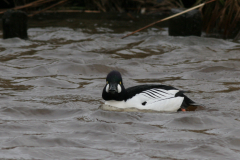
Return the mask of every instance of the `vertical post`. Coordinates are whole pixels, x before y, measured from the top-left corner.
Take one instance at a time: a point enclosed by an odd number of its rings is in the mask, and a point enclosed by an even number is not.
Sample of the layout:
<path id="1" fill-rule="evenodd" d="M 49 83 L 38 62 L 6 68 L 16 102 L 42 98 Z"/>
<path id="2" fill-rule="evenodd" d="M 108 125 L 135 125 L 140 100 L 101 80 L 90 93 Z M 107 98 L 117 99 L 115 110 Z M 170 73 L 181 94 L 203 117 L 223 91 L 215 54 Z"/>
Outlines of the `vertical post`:
<path id="1" fill-rule="evenodd" d="M 22 39 L 28 39 L 27 28 L 28 17 L 26 13 L 22 11 L 14 10 L 7 10 L 9 11 L 5 12 L 2 18 L 3 37 L 5 39 L 9 38 L 18 37 Z"/>
<path id="2" fill-rule="evenodd" d="M 189 12 L 188 12 L 177 17 L 173 18 L 169 20 L 169 29 L 168 31 L 170 36 L 190 36 L 192 35 L 197 36 L 201 36 L 202 26 L 202 18 L 201 14 L 199 10 L 193 10 Z M 174 14 L 178 13 L 182 11 L 181 9 L 172 9 L 172 14 Z"/>

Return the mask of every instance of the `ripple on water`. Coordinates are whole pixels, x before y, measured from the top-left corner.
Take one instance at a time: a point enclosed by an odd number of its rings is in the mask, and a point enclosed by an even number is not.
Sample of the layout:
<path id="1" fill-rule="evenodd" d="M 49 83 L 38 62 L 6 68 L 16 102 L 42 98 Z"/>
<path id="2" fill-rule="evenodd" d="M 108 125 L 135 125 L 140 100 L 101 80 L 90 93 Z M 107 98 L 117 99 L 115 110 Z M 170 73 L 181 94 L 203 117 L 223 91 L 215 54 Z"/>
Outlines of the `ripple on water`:
<path id="1" fill-rule="evenodd" d="M 62 27 L 29 28 L 29 40 L 23 40 L 16 38 L 4 40 L 0 40 L 0 68 L 1 72 L 0 85 L 1 100 L 0 111 L 0 157 L 7 159 L 152 159 L 239 159 L 239 134 L 240 122 L 239 117 L 240 113 L 239 104 L 239 61 L 240 57 L 239 50 L 239 44 L 226 40 L 191 36 L 187 37 L 172 37 L 167 35 L 167 31 L 162 31 L 155 28 L 124 39 L 119 39 L 124 34 L 117 32 L 117 28 L 111 29 L 92 20 L 94 24 L 83 24 L 86 29 Z M 183 90 L 192 91 L 186 94 L 198 103 L 205 105 L 204 109 L 192 112 L 162 113 L 128 112 L 105 111 L 98 108 L 104 103 L 101 97 L 107 73 L 114 69 L 122 72 L 124 85 L 128 87 L 148 83 L 170 85 Z M 71 21 L 62 19 L 58 23 L 66 26 Z M 79 18 L 75 22 L 79 25 Z M 115 21 L 110 24 L 114 26 Z M 80 23 L 84 23 L 83 18 Z"/>

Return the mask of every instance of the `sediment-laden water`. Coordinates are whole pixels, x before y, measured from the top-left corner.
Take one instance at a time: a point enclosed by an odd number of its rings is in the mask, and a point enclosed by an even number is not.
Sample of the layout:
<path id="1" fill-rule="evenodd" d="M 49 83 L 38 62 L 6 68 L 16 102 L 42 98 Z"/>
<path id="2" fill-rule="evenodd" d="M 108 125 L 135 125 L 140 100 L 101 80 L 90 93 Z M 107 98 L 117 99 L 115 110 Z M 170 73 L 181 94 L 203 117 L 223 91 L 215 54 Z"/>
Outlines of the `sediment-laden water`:
<path id="1" fill-rule="evenodd" d="M 111 28 L 113 22 L 107 22 L 100 26 L 96 22 L 90 29 L 67 26 L 50 27 L 42 25 L 28 28 L 29 40 L 23 40 L 15 38 L 0 41 L 0 157 L 7 159 L 136 159 L 232 159 L 239 159 L 240 153 L 240 43 L 229 40 L 199 37 L 169 37 L 166 32 L 156 27 L 124 39 L 119 38 L 129 32 L 127 28 L 120 28 L 126 32 Z M 100 110 L 99 106 L 104 102 L 101 97 L 107 73 L 113 69 L 119 70 L 122 74 L 125 87 L 149 83 L 170 85 L 183 90 L 192 91 L 186 94 L 197 103 L 205 104 L 204 108 L 192 112 L 166 113 L 118 112 Z"/>

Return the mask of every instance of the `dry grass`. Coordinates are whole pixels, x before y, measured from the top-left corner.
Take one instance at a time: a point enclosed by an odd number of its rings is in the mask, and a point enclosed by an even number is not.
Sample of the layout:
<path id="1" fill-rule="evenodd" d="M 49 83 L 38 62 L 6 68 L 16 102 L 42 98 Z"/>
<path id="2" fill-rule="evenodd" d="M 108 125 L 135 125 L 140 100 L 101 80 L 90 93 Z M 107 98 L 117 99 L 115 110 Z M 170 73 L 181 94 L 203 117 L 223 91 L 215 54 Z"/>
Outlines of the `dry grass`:
<path id="1" fill-rule="evenodd" d="M 223 38 L 234 38 L 233 36 L 237 34 L 239 32 L 239 28 L 235 27 L 240 24 L 240 0 L 217 0 L 217 1 L 204 7 L 203 10 L 203 16 L 204 24 L 203 28 L 209 36 L 210 35 L 214 33 L 220 34 Z"/>
<path id="2" fill-rule="evenodd" d="M 87 3 L 92 5 L 92 8 L 95 8 L 103 12 L 130 12 L 141 13 L 141 10 L 144 8 L 146 11 L 146 13 L 150 13 L 160 12 L 162 13 L 169 12 L 171 8 L 176 8 L 180 5 L 177 3 L 173 3 L 176 1 L 174 0 L 165 0 L 160 3 L 155 0 L 84 0 L 89 2 Z"/>
<path id="3" fill-rule="evenodd" d="M 202 9 L 203 17 L 203 30 L 206 31 L 207 35 L 217 34 L 224 38 L 234 38 L 233 35 L 239 35 L 240 39 L 240 35 L 239 28 L 235 27 L 240 24 L 240 0 L 215 0 L 217 1 L 207 5 Z M 183 7 L 182 0 L 164 0 L 158 4 L 157 0 L 78 0 L 85 3 L 84 9 L 82 11 L 86 10 L 106 12 L 123 12 L 143 13 L 147 14 L 158 13 L 170 13 L 171 8 L 176 8 Z M 23 10 L 29 13 L 31 12 L 30 16 L 53 8 L 57 6 L 60 6 L 66 2 L 77 2 L 77 0 L 13 0 L 15 5 L 14 9 L 18 10 L 19 9 Z M 195 6 L 203 2 L 209 2 L 209 0 L 196 0 Z M 9 4 L 11 0 L 3 0 Z M 0 11 L 0 14 L 4 13 L 7 10 L 2 10 L 4 11 Z M 67 10 L 71 10 L 71 8 L 66 8 Z"/>
<path id="4" fill-rule="evenodd" d="M 29 11 L 34 13 L 32 13 L 27 16 L 31 17 L 35 15 L 55 7 L 61 5 L 66 4 L 64 3 L 71 0 L 60 0 L 62 1 L 56 0 L 34 0 L 36 1 L 30 0 L 22 0 L 16 1 L 16 0 L 14 1 L 15 7 L 11 9 L 16 10 L 24 10 L 28 12 Z M 2 14 L 8 10 L 6 9 L 7 10 L 0 11 L 0 14 Z M 5 0 L 5 1 L 9 3 L 8 0 Z M 19 4 L 21 5 L 16 5 Z"/>
<path id="5" fill-rule="evenodd" d="M 80 0 L 85 3 L 84 10 L 97 10 L 103 12 L 130 12 L 141 13 L 142 9 L 146 10 L 145 14 L 146 13 L 169 13 L 169 11 L 173 8 L 177 8 L 182 5 L 180 4 L 174 0 L 165 0 L 160 3 L 157 2 L 157 0 Z M 16 9 L 16 10 L 20 9 L 25 11 L 28 12 L 32 12 L 48 8 L 52 8 L 51 6 L 61 6 L 61 2 L 59 5 L 60 0 L 13 0 L 15 7 L 11 9 Z M 4 0 L 5 2 L 9 4 L 11 0 Z M 77 0 L 75 0 L 66 0 L 69 2 L 73 2 Z M 0 14 L 4 13 L 6 10 L 2 10 Z M 69 5 L 70 8 L 66 8 L 71 10 L 71 6 Z M 57 5 L 54 4 L 59 4 Z"/>

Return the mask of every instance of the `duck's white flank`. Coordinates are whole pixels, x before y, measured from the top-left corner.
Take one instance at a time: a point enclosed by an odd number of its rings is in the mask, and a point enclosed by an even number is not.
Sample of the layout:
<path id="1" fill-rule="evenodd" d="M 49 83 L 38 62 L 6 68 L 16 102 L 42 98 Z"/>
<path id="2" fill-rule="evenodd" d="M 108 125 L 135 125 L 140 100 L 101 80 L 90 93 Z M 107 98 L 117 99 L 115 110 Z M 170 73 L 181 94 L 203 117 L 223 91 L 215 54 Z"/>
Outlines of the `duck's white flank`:
<path id="1" fill-rule="evenodd" d="M 135 95 L 135 96 L 131 98 L 126 101 L 117 101 L 113 100 L 109 101 L 106 101 L 105 104 L 108 105 L 120 108 L 130 108 L 145 109 L 159 111 L 165 111 L 174 112 L 178 110 L 181 106 L 182 103 L 184 99 L 183 97 L 175 97 L 175 94 L 180 91 L 178 90 L 166 90 L 154 88 L 154 89 L 147 90 Z"/>

